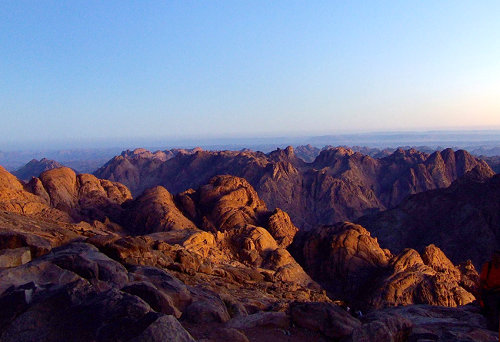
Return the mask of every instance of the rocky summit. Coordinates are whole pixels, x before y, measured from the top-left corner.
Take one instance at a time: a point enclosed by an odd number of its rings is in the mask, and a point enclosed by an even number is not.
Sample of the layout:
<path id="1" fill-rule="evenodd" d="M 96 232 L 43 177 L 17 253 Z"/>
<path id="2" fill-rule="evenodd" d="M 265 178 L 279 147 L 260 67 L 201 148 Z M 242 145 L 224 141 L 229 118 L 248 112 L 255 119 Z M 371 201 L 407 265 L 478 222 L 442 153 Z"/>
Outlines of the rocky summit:
<path id="1" fill-rule="evenodd" d="M 42 160 L 33 159 L 22 167 L 13 172 L 13 175 L 22 180 L 28 181 L 33 177 L 38 177 L 42 172 L 57 168 L 63 167 L 63 165 L 54 160 L 50 160 L 45 158 L 40 159 Z"/>
<path id="2" fill-rule="evenodd" d="M 179 179 L 178 188 L 155 184 L 154 178 L 149 179 L 150 186 L 133 197 L 126 185 L 87 174 L 77 174 L 69 168 L 54 168 L 24 183 L 0 167 L 0 341 L 363 341 L 498 341 L 498 332 L 488 330 L 477 303 L 478 275 L 473 261 L 456 262 L 436 240 L 423 245 L 385 246 L 384 231 L 349 222 L 299 229 L 293 216 L 260 194 L 265 187 L 277 200 L 288 194 L 291 202 L 304 200 L 294 192 L 312 177 L 329 177 L 345 191 L 358 188 L 352 197 L 366 190 L 359 187 L 368 179 L 386 180 L 373 187 L 371 199 L 384 208 L 389 198 L 397 198 L 401 192 L 384 197 L 380 189 L 401 181 L 390 178 L 405 173 L 404 168 L 351 184 L 355 165 L 371 165 L 372 176 L 382 165 L 390 171 L 408 163 L 431 174 L 429 179 L 414 178 L 412 183 L 435 187 L 447 186 L 450 179 L 466 174 L 448 188 L 429 193 L 472 191 L 487 195 L 493 189 L 497 179 L 488 174 L 489 168 L 463 152 L 443 152 L 446 158 L 402 150 L 383 161 L 342 149 L 328 150 L 316 158 L 314 167 L 295 157 L 291 148 L 266 155 L 252 152 L 228 152 L 180 151 L 170 154 L 143 150 L 129 151 L 120 156 L 120 166 L 133 165 L 140 185 L 146 168 Z M 217 164 L 244 170 L 245 177 L 213 172 L 224 169 Z M 427 166 L 430 160 L 444 159 L 438 172 Z M 207 179 L 202 183 L 187 180 L 189 175 Z M 448 167 L 451 157 L 463 161 Z M 315 209 L 311 202 L 301 213 Z M 169 161 L 184 168 L 170 168 Z M 475 164 L 475 171 L 467 172 Z"/>

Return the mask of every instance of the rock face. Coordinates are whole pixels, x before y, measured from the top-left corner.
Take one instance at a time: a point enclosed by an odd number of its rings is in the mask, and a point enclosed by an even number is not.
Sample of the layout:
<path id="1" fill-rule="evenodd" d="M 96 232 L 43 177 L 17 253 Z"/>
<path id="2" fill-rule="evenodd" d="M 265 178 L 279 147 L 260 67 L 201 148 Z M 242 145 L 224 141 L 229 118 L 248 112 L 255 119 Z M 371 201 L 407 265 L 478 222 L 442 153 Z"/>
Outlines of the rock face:
<path id="1" fill-rule="evenodd" d="M 169 192 L 176 193 L 205 184 L 216 175 L 227 174 L 245 178 L 255 189 L 269 209 L 280 208 L 289 213 L 294 223 L 302 228 L 309 229 L 320 224 L 329 224 L 345 220 L 353 220 L 361 216 L 398 205 L 408 195 L 432 189 L 447 187 L 456 179 L 478 165 L 489 168 L 485 162 L 475 158 L 465 151 L 461 150 L 455 152 L 449 149 L 429 154 L 412 150 L 397 150 L 387 157 L 375 158 L 343 147 L 324 149 L 311 163 L 307 163 L 295 155 L 293 148 L 289 147 L 283 150 L 279 149 L 268 154 L 248 151 L 222 151 L 214 152 L 198 150 L 187 153 L 179 152 L 161 158 L 148 151 L 142 150 L 136 154 L 126 152 L 110 161 L 95 173 L 97 177 L 121 182 L 129 187 L 133 194 L 137 195 L 147 188 L 158 185 L 164 186 Z"/>
<path id="2" fill-rule="evenodd" d="M 351 335 L 354 329 L 360 327 L 360 321 L 351 316 L 339 306 L 328 303 L 293 303 L 290 309 L 291 315 L 293 322 L 299 326 L 315 331 L 319 331 L 324 335 L 333 339 L 339 339 L 347 337 Z"/>
<path id="3" fill-rule="evenodd" d="M 433 245 L 429 245 L 419 254 L 416 250 L 406 249 L 401 254 L 393 256 L 390 251 L 381 249 L 376 239 L 370 236 L 369 232 L 361 226 L 349 223 L 343 223 L 332 226 L 325 226 L 303 234 L 294 243 L 292 247 L 297 260 L 302 264 L 309 275 L 329 290 L 337 298 L 342 298 L 356 307 L 380 307 L 415 304 L 426 304 L 446 306 L 459 306 L 475 301 L 476 285 L 479 277 L 473 266 L 469 265 L 467 270 L 463 267 L 453 265 L 440 249 Z"/>
<path id="4" fill-rule="evenodd" d="M 362 218 L 358 221 L 377 237 L 381 245 L 397 253 L 408 247 L 420 249 L 427 245 L 432 243 L 439 247 L 454 263 L 462 263 L 470 258 L 476 267 L 481 267 L 482 263 L 489 259 L 493 251 L 500 247 L 500 176 L 492 174 L 489 169 L 482 169 L 478 167 L 447 188 L 426 192 L 410 197 L 395 208 L 376 215 Z"/>
<path id="5" fill-rule="evenodd" d="M 63 167 L 63 165 L 54 160 L 50 160 L 45 158 L 40 159 L 42 160 L 33 159 L 25 165 L 12 173 L 13 175 L 22 180 L 29 181 L 33 177 L 38 177 L 42 172 L 57 168 Z"/>

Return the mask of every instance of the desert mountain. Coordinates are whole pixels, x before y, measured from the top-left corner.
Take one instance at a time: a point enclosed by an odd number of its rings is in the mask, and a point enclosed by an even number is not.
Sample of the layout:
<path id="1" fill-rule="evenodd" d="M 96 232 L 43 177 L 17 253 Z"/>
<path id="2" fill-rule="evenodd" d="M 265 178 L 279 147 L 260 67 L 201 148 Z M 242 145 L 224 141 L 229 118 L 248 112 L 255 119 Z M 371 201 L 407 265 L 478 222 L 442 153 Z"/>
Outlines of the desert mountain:
<path id="1" fill-rule="evenodd" d="M 131 189 L 133 195 L 137 196 L 146 189 L 158 185 L 163 186 L 172 193 L 178 193 L 205 184 L 215 175 L 228 174 L 244 178 L 253 186 L 269 208 L 281 208 L 289 214 L 295 224 L 302 228 L 309 229 L 321 224 L 331 224 L 339 221 L 352 220 L 364 215 L 395 206 L 409 195 L 424 191 L 448 186 L 456 179 L 479 164 L 488 169 L 487 164 L 462 150 L 454 152 L 450 149 L 428 154 L 414 150 L 397 150 L 389 156 L 377 159 L 346 148 L 331 148 L 322 151 L 312 163 L 307 163 L 295 155 L 293 148 L 289 147 L 283 151 L 279 149 L 268 154 L 249 151 L 205 151 L 199 150 L 188 153 L 178 153 L 166 160 L 155 157 L 148 151 L 128 152 L 114 158 L 95 173 L 96 177 L 121 182 Z"/>
<path id="2" fill-rule="evenodd" d="M 310 277 L 287 250 L 298 230 L 285 212 L 279 209 L 270 210 L 246 179 L 226 175 L 213 177 L 204 185 L 173 195 L 161 186 L 153 187 L 132 201 L 126 186 L 85 175 L 75 175 L 69 168 L 46 171 L 27 186 L 2 169 L 0 180 L 0 193 L 5 205 L 0 215 L 0 340 L 5 341 L 166 341 L 267 341 L 355 341 L 418 340 L 424 338 L 436 340 L 496 341 L 496 333 L 485 329 L 485 321 L 475 305 L 450 307 L 472 301 L 476 274 L 473 267 L 463 268 L 453 265 L 439 249 L 431 245 L 420 253 L 410 250 L 395 257 L 387 250 L 382 250 L 364 228 L 351 224 L 319 228 L 317 232 L 297 240 L 304 264 L 314 277 L 328 285 L 328 293 Z M 344 287 L 357 279 L 356 292 L 371 301 L 364 303 L 354 303 L 356 308 L 368 307 L 370 313 L 360 318 L 349 313 L 334 294 L 340 288 L 339 295 L 346 298 L 353 294 Z M 373 294 L 363 292 L 361 286 L 367 273 L 378 275 L 373 279 L 382 286 Z M 52 210 L 68 215 L 71 222 L 63 222 L 39 214 Z M 28 213 L 18 210 L 30 203 L 39 203 L 44 209 Z M 331 274 L 329 278 L 317 273 L 318 269 Z M 427 303 L 423 305 L 393 306 L 412 303 Z M 9 198 L 14 198 L 17 205 L 10 205 Z M 80 216 L 87 222 L 75 223 Z M 430 306 L 426 304 L 444 305 L 449 307 Z"/>
<path id="3" fill-rule="evenodd" d="M 408 247 L 420 249 L 429 244 L 433 243 L 444 251 L 451 260 L 459 263 L 471 259 L 477 268 L 492 255 L 493 250 L 500 247 L 500 176 L 495 174 L 489 169 L 478 166 L 447 188 L 424 192 L 410 197 L 395 208 L 378 214 L 361 218 L 358 222 L 366 227 L 378 240 L 382 246 L 398 253 Z"/>
<path id="4" fill-rule="evenodd" d="M 62 167 L 64 166 L 56 161 L 47 159 L 43 157 L 41 160 L 33 159 L 25 165 L 12 173 L 14 175 L 18 178 L 22 180 L 29 181 L 33 177 L 38 177 L 42 172 L 56 168 Z"/>

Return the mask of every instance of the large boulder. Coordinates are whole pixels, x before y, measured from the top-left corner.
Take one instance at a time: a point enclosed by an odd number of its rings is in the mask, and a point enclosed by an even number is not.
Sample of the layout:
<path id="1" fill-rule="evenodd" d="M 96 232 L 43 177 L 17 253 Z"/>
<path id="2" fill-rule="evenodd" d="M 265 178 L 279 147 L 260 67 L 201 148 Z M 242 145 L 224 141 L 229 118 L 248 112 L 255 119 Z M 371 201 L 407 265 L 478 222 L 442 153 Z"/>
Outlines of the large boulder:
<path id="1" fill-rule="evenodd" d="M 293 323 L 303 328 L 319 332 L 328 337 L 334 339 L 339 339 L 350 336 L 355 329 L 362 325 L 360 321 L 353 317 L 345 310 L 339 306 L 329 303 L 317 303 L 311 302 L 307 303 L 293 302 L 290 307 L 290 315 Z"/>

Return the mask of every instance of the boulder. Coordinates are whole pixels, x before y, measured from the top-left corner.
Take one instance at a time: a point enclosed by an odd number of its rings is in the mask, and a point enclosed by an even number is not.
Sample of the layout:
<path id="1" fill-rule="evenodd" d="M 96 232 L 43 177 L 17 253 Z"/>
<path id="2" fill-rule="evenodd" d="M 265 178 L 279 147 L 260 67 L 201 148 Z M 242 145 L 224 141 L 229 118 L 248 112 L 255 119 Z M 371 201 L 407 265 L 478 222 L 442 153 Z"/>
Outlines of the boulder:
<path id="1" fill-rule="evenodd" d="M 288 329 L 290 326 L 290 319 L 285 312 L 260 312 L 245 316 L 239 316 L 232 319 L 226 323 L 226 327 L 231 328 L 242 330 L 265 326 L 284 329 Z"/>
<path id="2" fill-rule="evenodd" d="M 290 315 L 293 323 L 303 328 L 322 333 L 324 336 L 335 339 L 339 339 L 350 336 L 355 329 L 361 326 L 360 321 L 350 315 L 349 313 L 339 306 L 329 303 L 323 303 L 307 302 L 303 303 L 299 302 L 295 302 L 290 305 Z"/>
<path id="3" fill-rule="evenodd" d="M 6 249 L 0 250 L 0 268 L 13 267 L 19 266 L 31 261 L 31 253 L 29 248 L 25 247 L 20 247 L 22 248 Z"/>
<path id="4" fill-rule="evenodd" d="M 231 318 L 224 303 L 218 294 L 208 290 L 198 289 L 194 288 L 190 290 L 193 292 L 193 302 L 183 311 L 182 319 L 192 323 L 196 323 L 201 324 L 215 322 L 223 323 L 228 321 Z"/>
<path id="5" fill-rule="evenodd" d="M 292 222 L 289 215 L 285 212 L 278 208 L 277 207 L 271 215 L 268 220 L 267 229 L 277 242 L 279 247 L 286 248 L 292 243 L 294 237 L 298 230 L 298 229 Z"/>
<path id="6" fill-rule="evenodd" d="M 172 299 L 162 291 L 158 290 L 152 283 L 144 281 L 139 281 L 137 282 L 133 282 L 122 288 L 122 291 L 135 295 L 139 297 L 149 304 L 153 310 L 169 315 L 173 315 L 177 318 L 181 317 L 181 313 L 174 304 Z"/>
<path id="7" fill-rule="evenodd" d="M 172 299 L 173 303 L 180 311 L 184 311 L 185 307 L 189 305 L 192 301 L 192 296 L 185 284 L 164 270 L 158 268 L 147 266 L 134 266 L 129 269 L 130 280 L 135 281 L 147 281 L 153 284 L 158 290 L 163 292 L 170 298 Z"/>
<path id="8" fill-rule="evenodd" d="M 30 250 L 31 256 L 35 258 L 45 254 L 49 252 L 53 248 L 49 240 L 40 236 L 26 232 L 22 232 L 9 230 L 0 230 L 0 249 L 11 249 L 24 247 L 28 247 Z"/>
<path id="9" fill-rule="evenodd" d="M 163 315 L 158 318 L 153 322 L 138 336 L 130 340 L 130 342 L 163 342 L 167 341 L 184 342 L 196 342 L 193 338 L 183 327 L 177 320 L 174 316 L 170 315 Z"/>
<path id="10" fill-rule="evenodd" d="M 126 205 L 127 210 L 126 217 L 126 225 L 131 232 L 138 234 L 145 234 L 173 230 L 196 229 L 196 225 L 183 215 L 174 202 L 173 196 L 163 187 L 159 186 L 147 190 L 139 197 Z"/>

